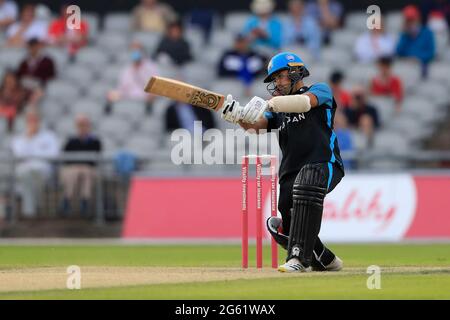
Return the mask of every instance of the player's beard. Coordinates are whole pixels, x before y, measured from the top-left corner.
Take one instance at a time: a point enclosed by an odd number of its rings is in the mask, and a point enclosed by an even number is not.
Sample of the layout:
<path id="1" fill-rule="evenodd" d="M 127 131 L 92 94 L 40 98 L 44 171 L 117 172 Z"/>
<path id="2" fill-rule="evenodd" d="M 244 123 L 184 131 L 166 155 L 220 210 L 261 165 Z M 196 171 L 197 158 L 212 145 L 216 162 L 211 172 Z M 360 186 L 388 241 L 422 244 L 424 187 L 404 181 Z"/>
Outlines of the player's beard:
<path id="1" fill-rule="evenodd" d="M 292 85 L 290 84 L 288 85 L 282 85 L 284 86 L 278 85 L 277 84 L 276 89 L 275 91 L 276 95 L 281 96 L 285 95 L 289 95 L 291 93 Z"/>

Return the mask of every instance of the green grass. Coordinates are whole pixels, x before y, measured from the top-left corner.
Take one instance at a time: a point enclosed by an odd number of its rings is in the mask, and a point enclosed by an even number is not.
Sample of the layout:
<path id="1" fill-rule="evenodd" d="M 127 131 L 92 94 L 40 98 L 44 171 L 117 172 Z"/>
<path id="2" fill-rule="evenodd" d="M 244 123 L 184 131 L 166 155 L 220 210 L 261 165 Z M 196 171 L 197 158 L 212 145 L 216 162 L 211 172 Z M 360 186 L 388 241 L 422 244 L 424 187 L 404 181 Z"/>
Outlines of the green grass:
<path id="1" fill-rule="evenodd" d="M 366 286 L 367 275 L 363 272 L 356 274 L 336 274 L 324 276 L 302 277 L 290 278 L 220 281 L 196 283 L 145 285 L 114 288 L 71 290 L 60 290 L 0 293 L 0 299 L 166 299 L 408 299 L 450 299 L 450 274 L 448 270 L 441 272 L 428 271 L 419 273 L 403 272 L 382 274 L 382 290 L 368 290 Z M 184 246 L 147 246 L 143 245 L 125 246 L 74 246 L 62 245 L 60 246 L 0 246 L 0 270 L 37 267 L 64 267 L 74 264 L 81 266 L 142 266 L 201 267 L 240 267 L 240 247 L 236 245 Z M 377 245 L 334 245 L 330 246 L 345 262 L 345 266 L 363 268 L 373 264 L 386 268 L 395 266 L 450 267 L 450 244 L 379 244 Z M 254 256 L 249 263 L 254 266 Z M 265 254 L 270 253 L 267 247 Z"/>

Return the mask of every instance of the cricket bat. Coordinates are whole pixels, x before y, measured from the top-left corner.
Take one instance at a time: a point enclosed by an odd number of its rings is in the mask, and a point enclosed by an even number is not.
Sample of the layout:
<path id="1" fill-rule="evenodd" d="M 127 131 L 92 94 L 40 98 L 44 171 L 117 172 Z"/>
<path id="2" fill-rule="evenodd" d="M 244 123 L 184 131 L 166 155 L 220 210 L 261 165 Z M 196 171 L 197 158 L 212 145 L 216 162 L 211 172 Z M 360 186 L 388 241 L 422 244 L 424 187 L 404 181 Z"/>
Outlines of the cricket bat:
<path id="1" fill-rule="evenodd" d="M 220 109 L 224 103 L 225 97 L 220 94 L 176 80 L 168 78 L 153 76 L 149 81 L 144 90 L 146 92 L 165 97 L 181 102 L 187 103 L 196 106 L 216 111 Z"/>

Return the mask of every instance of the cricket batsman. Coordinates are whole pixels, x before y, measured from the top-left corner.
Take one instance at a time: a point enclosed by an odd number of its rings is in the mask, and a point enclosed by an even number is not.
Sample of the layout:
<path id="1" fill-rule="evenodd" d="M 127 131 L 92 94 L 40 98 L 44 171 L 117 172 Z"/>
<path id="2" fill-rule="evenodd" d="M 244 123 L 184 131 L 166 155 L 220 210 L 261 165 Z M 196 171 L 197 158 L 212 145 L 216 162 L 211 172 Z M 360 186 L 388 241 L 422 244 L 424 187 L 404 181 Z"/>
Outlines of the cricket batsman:
<path id="1" fill-rule="evenodd" d="M 282 159 L 279 170 L 280 191 L 278 208 L 283 218 L 272 217 L 267 220 L 268 230 L 277 242 L 287 250 L 286 263 L 278 267 L 279 272 L 340 271 L 343 266 L 343 261 L 327 248 L 318 237 L 321 225 L 324 199 L 327 193 L 331 192 L 344 176 L 344 169 L 336 136 L 333 130 L 334 117 L 337 106 L 330 87 L 324 83 L 317 83 L 307 87 L 302 80 L 310 74 L 301 58 L 294 53 L 284 52 L 276 55 L 269 62 L 264 82 L 268 83 L 267 88 L 273 97 L 269 100 L 254 96 L 247 105 L 242 106 L 228 94 L 221 116 L 225 120 L 239 125 L 246 130 L 279 130 L 279 143 L 282 153 Z"/>

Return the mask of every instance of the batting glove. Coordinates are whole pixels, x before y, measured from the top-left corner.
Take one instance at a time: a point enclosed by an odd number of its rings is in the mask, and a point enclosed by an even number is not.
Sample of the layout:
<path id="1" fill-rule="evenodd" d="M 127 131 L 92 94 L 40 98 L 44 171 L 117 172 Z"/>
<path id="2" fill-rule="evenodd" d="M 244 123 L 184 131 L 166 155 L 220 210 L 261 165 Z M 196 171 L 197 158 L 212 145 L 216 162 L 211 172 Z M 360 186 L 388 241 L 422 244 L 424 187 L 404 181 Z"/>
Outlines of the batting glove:
<path id="1" fill-rule="evenodd" d="M 239 102 L 233 99 L 232 94 L 228 94 L 226 99 L 222 112 L 221 116 L 224 120 L 234 124 L 237 124 L 241 119 L 242 121 L 242 116 L 244 111 L 244 107 L 240 106 Z"/>
<path id="2" fill-rule="evenodd" d="M 268 109 L 268 105 L 267 101 L 259 97 L 255 96 L 250 101 L 244 108 L 244 113 L 242 119 L 242 121 L 248 123 L 253 124 L 257 122 L 263 115 Z"/>

